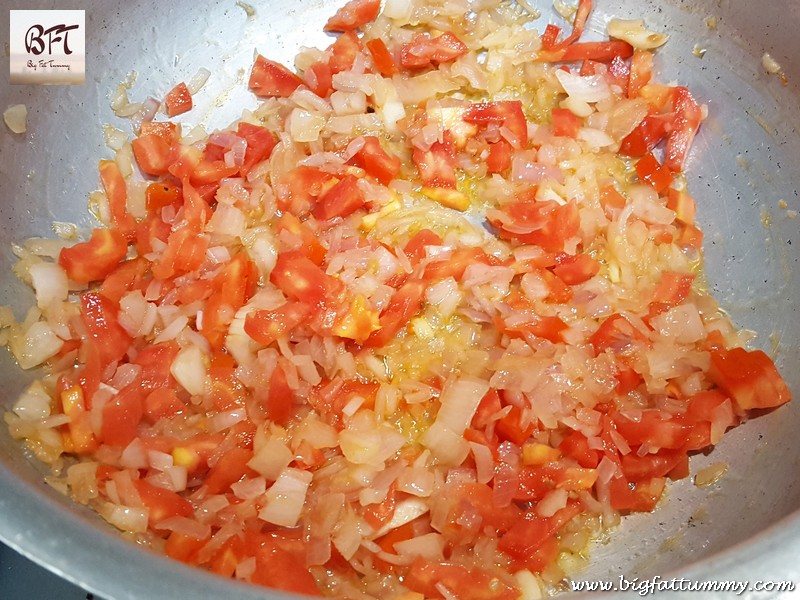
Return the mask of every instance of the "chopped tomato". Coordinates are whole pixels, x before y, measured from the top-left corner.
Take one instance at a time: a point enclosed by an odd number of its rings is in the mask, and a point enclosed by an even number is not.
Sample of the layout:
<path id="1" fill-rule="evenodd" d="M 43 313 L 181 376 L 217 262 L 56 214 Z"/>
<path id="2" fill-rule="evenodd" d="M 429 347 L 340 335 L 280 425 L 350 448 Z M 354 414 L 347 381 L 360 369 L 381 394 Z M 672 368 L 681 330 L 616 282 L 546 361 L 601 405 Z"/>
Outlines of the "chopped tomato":
<path id="1" fill-rule="evenodd" d="M 401 50 L 401 65 L 407 69 L 418 69 L 455 60 L 467 52 L 467 46 L 451 32 L 446 32 L 432 39 L 428 33 L 416 33 L 410 42 L 402 45 Z"/>
<path id="2" fill-rule="evenodd" d="M 171 152 L 170 144 L 160 136 L 153 134 L 139 136 L 133 140 L 132 145 L 134 156 L 141 170 L 147 174 L 157 176 L 167 173 L 170 162 Z"/>
<path id="3" fill-rule="evenodd" d="M 560 43 L 555 46 L 556 49 L 563 47 L 566 47 L 575 42 L 581 37 L 587 21 L 592 9 L 592 0 L 579 0 L 578 7 L 576 11 L 571 34 Z"/>
<path id="4" fill-rule="evenodd" d="M 459 248 L 452 251 L 446 259 L 432 262 L 427 265 L 423 277 L 424 281 L 433 282 L 452 277 L 457 280 L 461 279 L 468 266 L 475 263 L 492 264 L 498 261 L 485 253 L 483 249 L 475 247 Z"/>
<path id="5" fill-rule="evenodd" d="M 776 368 L 772 360 L 761 350 L 749 351 L 738 347 L 728 350 L 720 349 L 711 352 L 711 366 L 708 374 L 710 379 L 731 397 L 740 410 L 774 408 L 791 400 L 791 392 Z"/>
<path id="6" fill-rule="evenodd" d="M 198 269 L 204 262 L 208 245 L 208 238 L 204 236 L 199 236 L 186 226 L 170 233 L 167 243 L 167 247 L 159 260 L 153 267 L 153 274 L 156 279 L 167 279 L 176 275 L 187 273 Z"/>
<path id="7" fill-rule="evenodd" d="M 191 94 L 185 83 L 182 82 L 177 85 L 166 95 L 165 102 L 167 109 L 167 113 L 170 118 L 190 111 L 193 105 Z"/>
<path id="8" fill-rule="evenodd" d="M 639 446 L 646 443 L 655 449 L 675 449 L 684 447 L 688 441 L 691 430 L 689 425 L 676 418 L 672 418 L 658 410 L 642 410 L 640 414 L 634 419 L 626 417 L 619 413 L 613 416 L 612 420 L 617 430 L 631 446 Z"/>
<path id="9" fill-rule="evenodd" d="M 351 0 L 341 7 L 334 16 L 329 19 L 324 27 L 324 31 L 333 32 L 344 32 L 356 29 L 374 20 L 377 16 L 380 9 L 380 0 Z"/>
<path id="10" fill-rule="evenodd" d="M 666 206 L 676 213 L 676 219 L 681 223 L 688 225 L 693 225 L 696 211 L 696 204 L 693 198 L 687 193 L 669 188 Z"/>
<path id="11" fill-rule="evenodd" d="M 108 199 L 111 219 L 111 228 L 116 229 L 128 239 L 132 239 L 136 226 L 136 220 L 127 212 L 127 187 L 116 162 L 111 160 L 104 160 L 99 163 L 100 178 Z"/>
<path id="12" fill-rule="evenodd" d="M 647 115 L 639 124 L 636 128 L 622 140 L 620 148 L 620 153 L 632 157 L 641 157 L 652 151 L 661 140 L 667 135 L 668 124 L 668 119 L 661 115 Z"/>
<path id="13" fill-rule="evenodd" d="M 358 179 L 352 175 L 347 175 L 321 196 L 314 211 L 315 217 L 325 220 L 347 217 L 360 208 L 365 204 L 365 197 L 358 184 Z"/>
<path id="14" fill-rule="evenodd" d="M 277 186 L 278 203 L 280 208 L 301 217 L 309 213 L 316 204 L 319 197 L 336 184 L 338 180 L 332 175 L 315 168 L 306 166 L 297 166 L 282 177 Z"/>
<path id="15" fill-rule="evenodd" d="M 361 50 L 361 44 L 357 35 L 353 31 L 348 31 L 339 36 L 335 42 L 331 45 L 331 57 L 328 64 L 333 75 L 352 68 L 356 58 Z"/>
<path id="16" fill-rule="evenodd" d="M 639 96 L 642 88 L 649 83 L 652 74 L 653 58 L 653 52 L 646 50 L 640 50 L 636 49 L 633 54 L 630 65 L 630 74 L 628 83 L 627 94 L 629 98 L 635 98 Z"/>
<path id="17" fill-rule="evenodd" d="M 381 503 L 367 505 L 364 510 L 363 515 L 364 519 L 373 529 L 377 531 L 391 519 L 395 512 L 396 504 L 396 496 L 393 488 L 391 486 L 385 498 Z"/>
<path id="18" fill-rule="evenodd" d="M 172 417 L 184 413 L 188 407 L 179 399 L 177 394 L 174 389 L 168 388 L 157 388 L 152 391 L 145 397 L 143 405 L 144 418 L 151 424 L 156 423 L 159 419 Z"/>
<path id="19" fill-rule="evenodd" d="M 170 146 L 180 138 L 180 126 L 175 123 L 167 121 L 166 122 L 146 121 L 141 124 L 140 131 L 140 136 L 155 135 L 161 138 Z"/>
<path id="20" fill-rule="evenodd" d="M 525 148 L 528 142 L 527 127 L 527 121 L 520 101 L 497 101 L 471 104 L 464 113 L 463 120 L 469 123 L 483 124 L 494 123 L 505 127 L 515 136 L 512 145 L 518 148 Z"/>
<path id="21" fill-rule="evenodd" d="M 365 170 L 370 175 L 374 177 L 384 185 L 388 185 L 398 174 L 401 168 L 401 160 L 396 156 L 385 151 L 376 136 L 364 136 L 364 145 L 356 154 L 351 161 Z"/>
<path id="22" fill-rule="evenodd" d="M 288 250 L 298 250 L 304 253 L 313 263 L 318 265 L 322 264 L 327 253 L 326 249 L 320 242 L 316 231 L 311 228 L 308 222 L 302 222 L 293 214 L 286 212 L 278 219 L 277 226 L 283 240 L 285 240 L 287 235 L 291 236 L 296 243 L 291 244 Z"/>
<path id="23" fill-rule="evenodd" d="M 442 238 L 434 232 L 428 229 L 422 229 L 413 236 L 408 242 L 404 248 L 404 252 L 412 263 L 416 263 L 422 260 L 426 257 L 426 246 L 441 246 L 443 242 Z"/>
<path id="24" fill-rule="evenodd" d="M 327 274 L 309 259 L 298 252 L 280 253 L 269 279 L 291 299 L 314 306 L 322 305 L 327 298 L 330 291 L 337 287 L 338 282 Z"/>
<path id="25" fill-rule="evenodd" d="M 128 244 L 124 236 L 115 229 L 94 229 L 90 241 L 79 243 L 70 247 L 63 248 L 59 254 L 58 262 L 71 280 L 80 283 L 86 283 L 102 280 L 114 270 L 127 253 Z"/>
<path id="26" fill-rule="evenodd" d="M 179 186 L 160 181 L 149 184 L 145 193 L 147 210 L 152 213 L 159 211 L 163 207 L 176 204 L 182 201 L 182 191 Z"/>
<path id="27" fill-rule="evenodd" d="M 399 70 L 394 59 L 383 41 L 379 37 L 368 41 L 365 45 L 371 56 L 375 67 L 382 76 L 387 77 L 391 77 L 399 72 Z"/>
<path id="28" fill-rule="evenodd" d="M 606 319 L 588 340 L 598 353 L 610 350 L 616 354 L 628 354 L 639 346 L 649 343 L 647 337 L 630 323 L 625 317 L 619 314 L 613 314 Z"/>
<path id="29" fill-rule="evenodd" d="M 613 508 L 619 511 L 642 512 L 651 512 L 655 507 L 663 492 L 667 480 L 662 477 L 656 477 L 634 483 L 629 483 L 625 477 L 611 479 L 610 486 L 610 501 Z"/>
<path id="30" fill-rule="evenodd" d="M 574 500 L 570 500 L 565 508 L 558 510 L 553 516 L 546 518 L 533 514 L 527 515 L 525 519 L 517 522 L 499 540 L 498 549 L 516 558 L 524 558 L 530 555 L 539 548 L 561 528 L 582 511 L 580 503 Z"/>
<path id="31" fill-rule="evenodd" d="M 170 490 L 156 486 L 142 479 L 132 481 L 142 502 L 149 511 L 148 520 L 151 526 L 156 526 L 160 522 L 168 518 L 177 516 L 186 517 L 193 517 L 194 509 L 189 501 Z"/>
<path id="32" fill-rule="evenodd" d="M 104 444 L 125 448 L 137 435 L 137 428 L 144 414 L 143 399 L 143 393 L 136 382 L 122 390 L 104 405 L 102 411 L 102 423 L 100 438 Z"/>
<path id="33" fill-rule="evenodd" d="M 694 274 L 673 272 L 666 271 L 662 273 L 661 278 L 653 293 L 653 300 L 650 304 L 649 316 L 654 316 L 672 308 L 682 303 L 689 296 L 694 278 Z"/>
<path id="34" fill-rule="evenodd" d="M 521 337 L 526 334 L 530 334 L 540 338 L 546 339 L 553 343 L 559 343 L 563 341 L 561 333 L 569 327 L 560 317 L 554 316 L 541 316 L 533 314 L 530 321 L 512 324 L 504 323 L 501 326 L 504 333 L 512 337 Z"/>
<path id="35" fill-rule="evenodd" d="M 688 152 L 702 120 L 702 110 L 692 96 L 688 89 L 684 87 L 676 87 L 673 93 L 673 109 L 675 116 L 672 125 L 672 129 L 667 139 L 666 150 L 665 167 L 674 173 L 682 171 Z"/>
<path id="36" fill-rule="evenodd" d="M 556 46 L 557 39 L 562 29 L 554 24 L 548 23 L 542 35 L 541 42 L 542 48 L 546 50 L 553 50 Z"/>
<path id="37" fill-rule="evenodd" d="M 595 469 L 599 463 L 601 455 L 598 450 L 590 448 L 586 437 L 581 433 L 577 431 L 572 431 L 564 438 L 558 448 L 563 454 L 576 460 L 581 467 L 591 469 Z"/>
<path id="38" fill-rule="evenodd" d="M 503 139 L 494 143 L 490 143 L 486 163 L 488 173 L 502 173 L 511 166 L 512 153 L 513 149 L 510 143 Z"/>
<path id="39" fill-rule="evenodd" d="M 613 58 L 608 67 L 606 76 L 610 84 L 619 88 L 624 95 L 627 95 L 628 86 L 630 75 L 630 68 L 629 63 L 618 56 Z"/>
<path id="40" fill-rule="evenodd" d="M 615 188 L 613 184 L 608 184 L 601 189 L 599 201 L 606 215 L 613 218 L 614 211 L 621 211 L 625 206 L 627 202 L 626 198 Z"/>
<path id="41" fill-rule="evenodd" d="M 552 117 L 553 135 L 558 136 L 576 138 L 581 126 L 581 119 L 569 110 L 561 108 L 554 108 L 552 111 Z"/>
<path id="42" fill-rule="evenodd" d="M 535 428 L 535 422 L 529 422 L 523 428 L 522 421 L 522 411 L 516 406 L 512 405 L 509 412 L 496 422 L 496 432 L 501 439 L 509 441 L 519 446 L 529 439 Z"/>
<path id="43" fill-rule="evenodd" d="M 279 63 L 266 59 L 259 53 L 252 68 L 248 86 L 255 94 L 262 97 L 289 97 L 303 82 L 298 76 Z"/>
<path id="44" fill-rule="evenodd" d="M 118 316 L 119 308 L 117 304 L 95 292 L 89 292 L 81 295 L 80 301 L 81 305 L 81 317 L 82 321 L 99 352 L 100 360 L 103 365 L 120 360 L 127 352 L 131 343 L 131 338 L 118 322 Z"/>
<path id="45" fill-rule="evenodd" d="M 438 586 L 442 586 L 448 590 L 458 590 L 458 599 L 463 600 L 516 600 L 520 595 L 519 591 L 485 570 L 477 567 L 469 568 L 453 563 L 429 561 L 423 558 L 416 558 L 403 582 L 409 589 L 422 595 L 426 598 L 444 598 Z"/>
<path id="46" fill-rule="evenodd" d="M 677 467 L 686 457 L 686 449 L 663 449 L 654 454 L 647 454 L 641 457 L 632 452 L 621 457 L 621 461 L 623 474 L 629 482 L 636 482 L 645 481 L 657 477 L 665 477 Z"/>
<path id="47" fill-rule="evenodd" d="M 515 240 L 525 244 L 532 244 L 541 246 L 544 250 L 552 252 L 563 251 L 565 241 L 579 234 L 580 222 L 577 205 L 574 200 L 562 206 L 553 201 L 540 202 L 536 201 L 521 200 L 505 206 L 502 210 L 515 225 L 513 229 L 504 229 L 504 221 L 495 216 L 487 215 L 491 223 L 498 228 L 498 235 L 505 239 Z M 530 229 L 530 233 L 516 233 L 521 228 Z"/>
<path id="48" fill-rule="evenodd" d="M 252 339 L 261 344 L 268 345 L 275 341 L 286 337 L 297 327 L 306 321 L 313 309 L 310 305 L 299 302 L 290 302 L 274 310 L 259 310 L 248 314 L 245 320 L 245 331 Z"/>
<path id="49" fill-rule="evenodd" d="M 256 568 L 252 576 L 253 583 L 284 591 L 314 596 L 320 596 L 315 579 L 305 566 L 305 547 L 301 539 L 292 539 L 282 538 L 277 535 L 265 536 L 265 540 L 260 543 L 255 555 L 256 559 Z"/>
<path id="50" fill-rule="evenodd" d="M 427 152 L 419 148 L 414 147 L 412 158 L 419 171 L 424 186 L 432 188 L 456 189 L 456 175 L 455 171 L 456 163 L 454 140 L 452 134 L 449 130 L 445 130 L 442 142 L 435 141 Z"/>
<path id="51" fill-rule="evenodd" d="M 176 342 L 171 341 L 162 343 L 149 345 L 139 351 L 132 363 L 141 367 L 139 380 L 142 390 L 150 390 L 160 388 L 174 388 L 175 382 L 170 372 L 170 367 L 180 348 Z"/>
<path id="52" fill-rule="evenodd" d="M 626 42 L 619 40 L 613 40 L 606 42 L 584 42 L 574 43 L 562 49 L 540 52 L 536 60 L 547 62 L 570 62 L 588 60 L 604 63 L 608 63 L 618 57 L 624 59 L 633 55 L 633 47 Z"/>
<path id="53" fill-rule="evenodd" d="M 275 369 L 272 374 L 269 381 L 269 391 L 266 400 L 266 407 L 267 414 L 271 420 L 279 425 L 286 425 L 292 415 L 294 403 L 294 397 L 293 390 L 289 387 L 284 370 L 279 364 Z"/>
<path id="54" fill-rule="evenodd" d="M 171 558 L 187 564 L 197 564 L 197 556 L 201 548 L 208 543 L 209 538 L 198 539 L 190 535 L 172 531 L 166 541 L 164 552 Z"/>
<path id="55" fill-rule="evenodd" d="M 236 313 L 249 299 L 255 291 L 258 278 L 258 271 L 255 265 L 243 252 L 235 256 L 214 278 L 214 291 L 206 303 L 203 313 L 202 322 L 198 329 L 208 341 L 213 351 L 222 347 L 228 332 L 228 328 Z"/>
<path id="56" fill-rule="evenodd" d="M 327 98 L 332 90 L 332 70 L 329 62 L 317 62 L 308 67 L 304 74 L 304 82 L 311 91 L 322 98 Z"/>
<path id="57" fill-rule="evenodd" d="M 247 144 L 243 163 L 239 168 L 240 174 L 245 178 L 255 165 L 269 158 L 276 144 L 275 136 L 266 128 L 243 122 L 240 122 L 237 127 L 237 135 L 246 140 Z"/>
<path id="58" fill-rule="evenodd" d="M 231 484 L 235 483 L 244 477 L 250 470 L 247 464 L 253 457 L 253 453 L 251 449 L 243 448 L 237 446 L 228 451 L 220 457 L 218 461 L 211 467 L 204 481 L 204 485 L 210 495 L 223 493 L 229 490 Z"/>
<path id="59" fill-rule="evenodd" d="M 557 266 L 553 267 L 553 273 L 568 285 L 576 285 L 584 282 L 592 278 L 599 272 L 600 264 L 587 254 L 579 254 L 574 256 L 568 256 L 562 259 Z"/>
<path id="60" fill-rule="evenodd" d="M 665 191 L 671 184 L 673 179 L 669 169 L 659 163 L 652 153 L 647 153 L 637 162 L 635 168 L 640 180 L 652 186 L 659 194 Z"/>
<path id="61" fill-rule="evenodd" d="M 395 337 L 400 330 L 404 328 L 409 321 L 420 309 L 427 284 L 419 280 L 415 279 L 407 282 L 393 295 L 388 305 L 379 317 L 381 329 L 372 333 L 363 345 L 370 347 L 382 347 Z"/>

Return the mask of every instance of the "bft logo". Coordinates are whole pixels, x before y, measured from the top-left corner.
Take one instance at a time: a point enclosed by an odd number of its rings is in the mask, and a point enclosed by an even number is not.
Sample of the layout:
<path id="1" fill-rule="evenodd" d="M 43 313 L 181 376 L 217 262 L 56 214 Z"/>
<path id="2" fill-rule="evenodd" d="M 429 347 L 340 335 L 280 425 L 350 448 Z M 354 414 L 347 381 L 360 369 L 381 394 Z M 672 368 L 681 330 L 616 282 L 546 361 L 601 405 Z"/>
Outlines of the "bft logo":
<path id="1" fill-rule="evenodd" d="M 71 30 L 79 29 L 79 25 L 75 24 L 73 25 L 59 24 L 45 30 L 43 26 L 39 24 L 35 24 L 28 29 L 25 38 L 25 44 L 27 52 L 38 56 L 42 54 L 46 48 L 49 55 L 53 55 L 53 45 L 60 43 L 63 54 L 68 55 L 73 53 L 68 44 L 68 35 Z M 45 46 L 45 39 L 47 43 Z"/>
<path id="2" fill-rule="evenodd" d="M 10 83 L 15 84 L 82 84 L 85 80 L 85 10 L 10 10 Z"/>

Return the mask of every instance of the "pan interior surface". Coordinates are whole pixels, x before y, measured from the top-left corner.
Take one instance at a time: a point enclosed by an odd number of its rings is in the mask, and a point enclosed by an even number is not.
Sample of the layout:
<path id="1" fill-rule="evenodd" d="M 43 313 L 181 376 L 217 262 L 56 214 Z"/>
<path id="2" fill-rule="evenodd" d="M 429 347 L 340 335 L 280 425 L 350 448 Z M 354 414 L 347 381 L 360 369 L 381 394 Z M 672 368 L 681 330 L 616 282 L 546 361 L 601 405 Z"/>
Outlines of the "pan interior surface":
<path id="1" fill-rule="evenodd" d="M 705 235 L 705 269 L 708 285 L 737 325 L 758 332 L 751 346 L 770 352 L 794 393 L 800 391 L 800 321 L 797 317 L 800 238 L 796 216 L 800 206 L 800 48 L 794 36 L 800 28 L 800 4 L 789 2 L 752 3 L 745 0 L 597 0 L 587 30 L 601 36 L 610 17 L 644 18 L 650 29 L 669 33 L 671 41 L 656 54 L 660 80 L 685 83 L 710 112 L 690 153 L 687 179 Z M 107 156 L 101 124 L 128 128 L 109 108 L 109 95 L 131 71 L 137 74 L 130 97 L 162 96 L 178 81 L 187 80 L 202 66 L 213 74 L 184 123 L 204 124 L 209 131 L 226 125 L 257 102 L 244 85 L 254 50 L 289 64 L 298 47 L 330 44 L 320 27 L 337 5 L 319 0 L 252 2 L 254 14 L 232 0 L 204 4 L 178 0 L 157 9 L 134 3 L 94 3 L 86 7 L 87 78 L 82 86 L 11 86 L 4 72 L 0 108 L 23 102 L 28 108 L 28 132 L 22 136 L 0 130 L 0 304 L 13 305 L 18 319 L 34 295 L 13 276 L 11 244 L 33 236 L 50 236 L 52 221 L 74 222 L 86 230 L 92 222 L 86 207 L 87 194 L 98 187 L 96 161 Z M 669 485 L 667 500 L 652 514 L 633 515 L 592 549 L 590 567 L 575 578 L 590 580 L 676 575 L 701 579 L 786 580 L 800 577 L 800 452 L 795 433 L 800 427 L 800 411 L 793 403 L 731 431 L 711 454 L 692 457 L 692 473 L 711 463 L 727 463 L 727 476 L 709 488 L 697 488 L 689 478 Z M 43 483 L 44 468 L 24 452 L 2 426 L 0 438 L 0 538 L 43 565 L 107 599 L 198 597 L 259 598 L 284 596 L 219 579 L 143 551 L 123 540 L 93 513 L 75 505 Z M 7 352 L 0 353 L 3 407 L 9 407 L 33 376 L 19 370 Z M 782 66 L 786 81 L 764 69 L 761 57 L 766 51 Z M 536 26 L 560 19 L 542 2 L 543 15 Z M 0 28 L 8 32 L 8 9 L 15 7 L 5 3 Z M 30 8 L 49 8 L 47 2 L 31 2 Z"/>

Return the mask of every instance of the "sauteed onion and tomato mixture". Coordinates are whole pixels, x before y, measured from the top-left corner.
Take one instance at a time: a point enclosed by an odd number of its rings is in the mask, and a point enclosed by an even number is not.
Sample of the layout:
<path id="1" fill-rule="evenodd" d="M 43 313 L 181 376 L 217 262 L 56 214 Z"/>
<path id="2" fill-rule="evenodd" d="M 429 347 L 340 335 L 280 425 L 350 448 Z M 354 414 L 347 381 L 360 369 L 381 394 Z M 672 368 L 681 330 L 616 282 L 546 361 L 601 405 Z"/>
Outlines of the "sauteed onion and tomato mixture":
<path id="1" fill-rule="evenodd" d="M 283 590 L 340 597 L 500 599 L 533 598 L 552 590 L 584 559 L 586 544 L 626 513 L 654 511 L 669 480 L 690 476 L 689 455 L 714 445 L 751 410 L 776 407 L 791 395 L 768 355 L 742 347 L 748 336 L 736 329 L 698 280 L 702 237 L 682 171 L 705 111 L 687 88 L 653 80 L 654 52 L 668 37 L 648 30 L 641 21 L 610 20 L 607 41 L 581 41 L 592 1 L 581 0 L 565 31 L 550 23 L 541 34 L 529 26 L 530 8 L 497 0 L 386 0 L 352 0 L 326 22 L 335 39 L 327 50 L 302 49 L 291 67 L 257 55 L 247 85 L 262 101 L 227 129 L 208 134 L 168 120 L 192 109 L 194 87 L 181 83 L 160 102 L 146 101 L 133 115 L 134 139 L 110 128 L 116 159 L 100 161 L 101 190 L 90 197 L 101 225 L 80 241 L 30 240 L 18 248 L 17 274 L 34 288 L 37 305 L 20 324 L 4 311 L 4 339 L 22 368 L 46 368 L 5 417 L 11 432 L 54 469 L 48 481 L 138 541 L 179 560 L 227 576 Z"/>

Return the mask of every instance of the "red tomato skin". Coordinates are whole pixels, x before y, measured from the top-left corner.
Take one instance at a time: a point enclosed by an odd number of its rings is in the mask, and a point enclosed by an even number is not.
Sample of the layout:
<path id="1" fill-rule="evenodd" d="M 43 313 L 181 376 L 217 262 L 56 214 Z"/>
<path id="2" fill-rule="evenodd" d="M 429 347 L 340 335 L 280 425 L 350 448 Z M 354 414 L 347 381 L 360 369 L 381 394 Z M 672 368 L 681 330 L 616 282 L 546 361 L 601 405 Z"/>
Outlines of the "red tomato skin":
<path id="1" fill-rule="evenodd" d="M 263 97 L 289 97 L 303 82 L 297 75 L 279 63 L 267 59 L 259 54 L 256 59 L 251 71 L 248 86 L 256 95 Z"/>
<path id="2" fill-rule="evenodd" d="M 63 248 L 59 254 L 58 263 L 65 271 L 69 279 L 78 283 L 87 283 L 102 280 L 114 270 L 127 253 L 128 243 L 125 237 L 115 229 L 93 229 L 90 241 L 79 243 L 71 247 Z"/>
<path id="3" fill-rule="evenodd" d="M 339 32 L 341 33 L 354 30 L 374 20 L 377 16 L 380 10 L 380 0 L 351 0 L 341 7 L 334 16 L 329 19 L 324 27 L 324 31 L 329 32 Z"/>
<path id="4" fill-rule="evenodd" d="M 89 292 L 82 295 L 80 300 L 81 306 L 81 318 L 89 334 L 99 350 L 101 363 L 105 365 L 120 360 L 127 352 L 132 340 L 125 330 L 120 325 L 117 318 L 119 309 L 118 305 L 114 303 L 95 292 Z"/>
<path id="5" fill-rule="evenodd" d="M 165 101 L 168 116 L 173 117 L 189 111 L 193 105 L 191 94 L 185 83 L 181 82 L 172 89 L 166 96 Z"/>

